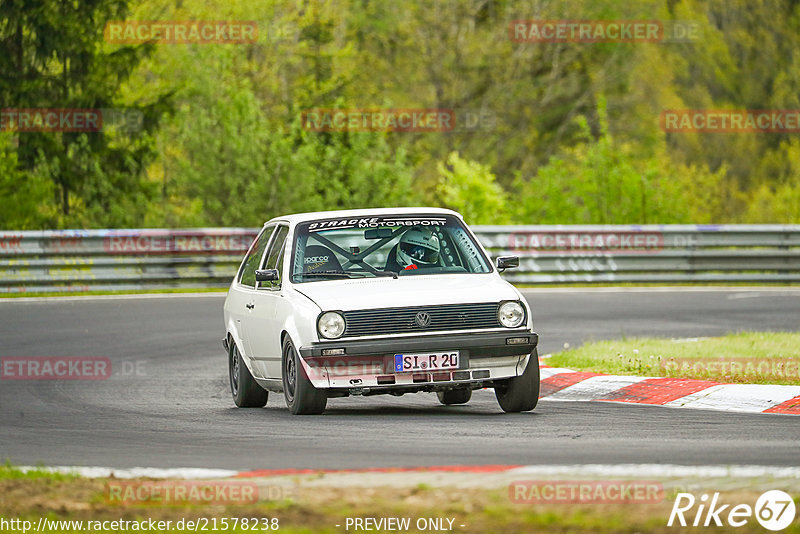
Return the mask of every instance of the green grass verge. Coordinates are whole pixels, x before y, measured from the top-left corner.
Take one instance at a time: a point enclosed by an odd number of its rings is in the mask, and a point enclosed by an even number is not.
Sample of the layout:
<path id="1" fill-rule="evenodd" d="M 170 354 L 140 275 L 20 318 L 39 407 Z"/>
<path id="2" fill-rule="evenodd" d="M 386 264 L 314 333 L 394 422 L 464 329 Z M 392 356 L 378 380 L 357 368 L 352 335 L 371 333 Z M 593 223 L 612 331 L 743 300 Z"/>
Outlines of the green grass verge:
<path id="1" fill-rule="evenodd" d="M 43 479 L 60 481 L 67 480 L 79 479 L 78 475 L 52 472 L 40 467 L 34 469 L 24 470 L 12 465 L 10 461 L 6 460 L 5 464 L 0 464 L 0 481 L 17 480 L 30 480 Z"/>
<path id="2" fill-rule="evenodd" d="M 620 503 L 608 504 L 524 504 L 511 502 L 507 488 L 477 489 L 402 487 L 315 487 L 297 488 L 290 499 L 238 505 L 214 504 L 168 504 L 148 502 L 133 504 L 111 504 L 106 498 L 106 485 L 116 479 L 89 479 L 80 477 L 58 480 L 43 478 L 0 479 L 0 519 L 30 522 L 28 532 L 35 529 L 41 518 L 57 521 L 79 521 L 83 524 L 46 524 L 48 532 L 87 532 L 90 522 L 145 520 L 170 521 L 171 532 L 210 531 L 215 522 L 220 527 L 224 520 L 232 526 L 235 518 L 278 518 L 279 532 L 296 533 L 343 533 L 346 518 L 383 517 L 409 518 L 413 525 L 409 532 L 418 532 L 415 523 L 418 518 L 447 518 L 453 520 L 453 531 L 465 534 L 537 532 L 560 533 L 673 533 L 677 528 L 666 526 L 674 496 L 667 496 L 663 502 L 651 504 Z M 761 490 L 734 490 L 724 501 L 754 503 Z M 744 528 L 737 528 L 736 532 L 765 532 L 756 522 L 751 520 Z M 800 523 L 796 522 L 783 532 L 796 534 L 800 532 Z M 217 532 L 242 532 L 248 530 L 237 528 L 218 528 Z M 94 532 L 109 531 L 110 527 L 90 527 Z M 207 527 L 197 529 L 188 527 L 188 521 Z M 18 524 L 5 531 L 22 532 Z M 139 532 L 134 529 L 114 529 L 118 532 Z"/>
<path id="3" fill-rule="evenodd" d="M 580 347 L 557 353 L 545 361 L 549 366 L 610 374 L 661 377 L 675 377 L 711 380 L 728 383 L 781 384 L 800 385 L 800 333 L 766 332 L 742 332 L 719 337 L 683 339 L 637 338 L 589 343 Z"/>

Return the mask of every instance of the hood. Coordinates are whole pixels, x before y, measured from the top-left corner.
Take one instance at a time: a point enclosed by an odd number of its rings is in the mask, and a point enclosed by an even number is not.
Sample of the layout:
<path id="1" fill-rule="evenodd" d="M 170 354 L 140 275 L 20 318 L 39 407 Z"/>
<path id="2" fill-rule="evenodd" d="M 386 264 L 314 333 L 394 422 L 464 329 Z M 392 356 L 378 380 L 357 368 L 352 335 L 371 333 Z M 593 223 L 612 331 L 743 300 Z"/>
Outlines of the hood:
<path id="1" fill-rule="evenodd" d="M 520 299 L 519 295 L 513 287 L 494 273 L 488 274 L 475 274 L 406 276 L 395 279 L 387 277 L 311 282 L 294 285 L 294 289 L 314 301 L 323 311 L 332 310 L 348 311 L 353 310 L 447 304 L 495 302 Z"/>

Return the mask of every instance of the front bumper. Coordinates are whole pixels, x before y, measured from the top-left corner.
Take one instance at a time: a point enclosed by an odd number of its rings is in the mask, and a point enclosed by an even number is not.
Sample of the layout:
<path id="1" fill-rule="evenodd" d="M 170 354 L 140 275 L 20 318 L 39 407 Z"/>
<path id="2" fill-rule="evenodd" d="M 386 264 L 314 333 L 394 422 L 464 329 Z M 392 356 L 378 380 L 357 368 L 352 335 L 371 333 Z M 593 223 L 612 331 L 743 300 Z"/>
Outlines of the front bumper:
<path id="1" fill-rule="evenodd" d="M 406 389 L 429 391 L 460 387 L 481 387 L 489 384 L 494 380 L 517 376 L 523 372 L 538 342 L 538 335 L 530 331 L 511 330 L 504 332 L 441 334 L 422 337 L 334 341 L 312 344 L 299 349 L 306 372 L 313 385 L 318 388 L 344 388 L 356 393 L 371 394 Z M 460 351 L 459 370 L 436 370 L 425 372 L 395 373 L 393 368 L 394 354 L 451 351 Z M 341 349 L 345 354 L 331 355 L 323 354 L 323 350 Z"/>
<path id="2" fill-rule="evenodd" d="M 323 356 L 322 350 L 343 348 L 346 356 L 358 356 L 392 355 L 397 353 L 448 350 L 460 350 L 462 354 L 473 355 L 480 357 L 497 357 L 530 354 L 538 344 L 538 334 L 530 331 L 511 331 L 505 332 L 474 333 L 462 334 L 443 334 L 419 337 L 384 338 L 365 340 L 326 341 L 299 348 L 300 355 L 305 358 Z M 527 337 L 529 342 L 511 345 L 506 342 L 511 338 L 522 338 Z"/>

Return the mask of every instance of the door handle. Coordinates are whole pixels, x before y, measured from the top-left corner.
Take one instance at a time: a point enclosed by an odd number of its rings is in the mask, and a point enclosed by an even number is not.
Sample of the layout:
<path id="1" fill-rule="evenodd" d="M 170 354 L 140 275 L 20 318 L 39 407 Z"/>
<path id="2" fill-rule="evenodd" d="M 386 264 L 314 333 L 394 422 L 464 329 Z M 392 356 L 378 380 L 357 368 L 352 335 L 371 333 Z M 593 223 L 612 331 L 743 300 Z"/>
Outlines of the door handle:
<path id="1" fill-rule="evenodd" d="M 246 306 L 247 308 L 252 310 L 255 306 L 255 304 L 253 303 L 250 303 L 246 304 Z"/>

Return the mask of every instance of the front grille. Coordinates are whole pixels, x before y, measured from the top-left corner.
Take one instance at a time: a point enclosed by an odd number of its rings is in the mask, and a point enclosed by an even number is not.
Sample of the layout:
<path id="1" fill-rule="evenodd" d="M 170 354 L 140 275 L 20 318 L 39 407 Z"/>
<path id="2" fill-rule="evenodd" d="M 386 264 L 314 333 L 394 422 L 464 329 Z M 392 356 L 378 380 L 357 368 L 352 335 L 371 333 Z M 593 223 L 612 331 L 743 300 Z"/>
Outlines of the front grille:
<path id="1" fill-rule="evenodd" d="M 374 309 L 343 312 L 346 322 L 345 336 L 353 337 L 358 336 L 440 331 L 445 330 L 464 330 L 500 327 L 497 317 L 498 303 L 478 303 L 474 304 L 462 304 Z M 420 312 L 429 316 L 429 324 L 421 326 L 415 319 Z"/>

